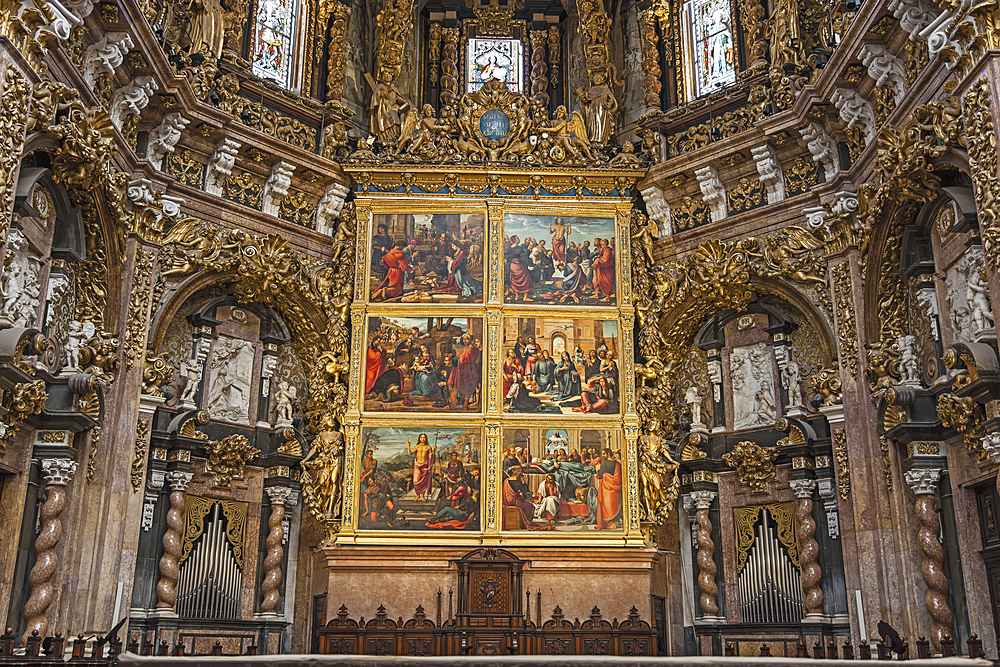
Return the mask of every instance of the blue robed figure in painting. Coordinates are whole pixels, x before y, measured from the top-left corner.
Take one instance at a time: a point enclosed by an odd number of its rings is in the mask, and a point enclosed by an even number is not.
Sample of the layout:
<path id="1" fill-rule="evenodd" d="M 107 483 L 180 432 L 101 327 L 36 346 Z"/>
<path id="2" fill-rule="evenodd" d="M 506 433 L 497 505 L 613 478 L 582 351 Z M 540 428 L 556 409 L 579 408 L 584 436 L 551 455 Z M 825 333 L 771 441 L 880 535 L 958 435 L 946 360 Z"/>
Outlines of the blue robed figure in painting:
<path id="1" fill-rule="evenodd" d="M 414 374 L 414 380 L 415 388 L 409 395 L 422 396 L 431 398 L 437 396 L 440 390 L 438 384 L 439 380 L 434 357 L 430 354 L 427 345 L 421 345 L 420 348 L 421 353 L 413 360 L 412 367 Z"/>
<path id="2" fill-rule="evenodd" d="M 559 364 L 556 368 L 555 375 L 557 383 L 558 393 L 554 400 L 559 401 L 566 400 L 572 397 L 581 395 L 581 383 L 579 373 L 568 352 L 563 350 Z"/>

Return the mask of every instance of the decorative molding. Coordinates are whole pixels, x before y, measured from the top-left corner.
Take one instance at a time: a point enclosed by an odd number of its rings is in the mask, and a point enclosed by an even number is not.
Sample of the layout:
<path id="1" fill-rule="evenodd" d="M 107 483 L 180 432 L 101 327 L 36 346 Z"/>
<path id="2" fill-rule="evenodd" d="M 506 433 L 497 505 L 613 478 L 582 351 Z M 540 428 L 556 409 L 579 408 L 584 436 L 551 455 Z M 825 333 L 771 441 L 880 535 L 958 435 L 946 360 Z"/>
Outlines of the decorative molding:
<path id="1" fill-rule="evenodd" d="M 875 113 L 871 104 L 863 98 L 854 90 L 837 88 L 831 96 L 831 101 L 837 109 L 842 120 L 846 123 L 848 128 L 861 128 L 865 141 L 869 145 L 875 141 L 878 128 Z"/>

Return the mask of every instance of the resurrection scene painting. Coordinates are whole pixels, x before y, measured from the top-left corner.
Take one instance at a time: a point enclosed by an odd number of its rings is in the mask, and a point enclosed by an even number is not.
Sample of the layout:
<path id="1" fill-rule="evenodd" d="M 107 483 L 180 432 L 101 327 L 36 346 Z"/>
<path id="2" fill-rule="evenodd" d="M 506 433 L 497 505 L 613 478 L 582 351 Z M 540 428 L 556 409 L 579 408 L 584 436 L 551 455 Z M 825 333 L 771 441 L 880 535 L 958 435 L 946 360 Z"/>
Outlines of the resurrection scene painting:
<path id="1" fill-rule="evenodd" d="M 503 326 L 503 359 L 501 365 L 504 412 L 511 413 L 592 414 L 613 415 L 620 413 L 619 353 L 618 320 L 547 317 L 506 317 Z"/>
<path id="2" fill-rule="evenodd" d="M 359 528 L 373 530 L 451 530 L 480 531 L 481 457 L 481 433 L 479 428 L 437 428 L 424 426 L 419 428 L 401 427 L 368 427 L 363 430 L 361 473 L 358 492 L 359 504 Z"/>
<path id="3" fill-rule="evenodd" d="M 449 316 L 425 317 L 371 316 L 368 322 L 364 393 L 364 409 L 368 411 L 476 413 L 480 411 L 483 360 L 483 319 Z"/>
<path id="4" fill-rule="evenodd" d="M 381 303 L 481 303 L 483 291 L 484 219 L 483 213 L 467 214 L 404 214 L 374 214 L 370 264 L 370 301 Z"/>
<path id="5" fill-rule="evenodd" d="M 504 297 L 506 303 L 538 303 L 544 305 L 615 305 L 617 284 L 615 236 L 615 221 L 611 218 L 599 218 L 509 213 L 504 216 Z"/>
<path id="6" fill-rule="evenodd" d="M 563 429 L 544 427 L 534 428 L 506 428 L 503 435 L 502 464 L 503 530 L 545 530 L 568 531 L 615 530 L 622 529 L 622 494 L 623 476 L 620 447 L 611 431 L 602 429 Z"/>

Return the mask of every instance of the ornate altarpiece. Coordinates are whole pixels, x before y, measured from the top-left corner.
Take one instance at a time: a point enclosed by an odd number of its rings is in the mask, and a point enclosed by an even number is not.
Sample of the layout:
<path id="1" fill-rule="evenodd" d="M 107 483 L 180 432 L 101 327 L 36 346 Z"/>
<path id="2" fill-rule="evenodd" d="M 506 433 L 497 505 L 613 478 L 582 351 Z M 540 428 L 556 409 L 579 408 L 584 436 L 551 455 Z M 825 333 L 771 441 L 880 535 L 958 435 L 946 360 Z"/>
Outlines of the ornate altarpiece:
<path id="1" fill-rule="evenodd" d="M 392 543 L 523 546 L 540 545 L 644 546 L 641 532 L 637 452 L 639 425 L 635 410 L 633 342 L 634 311 L 631 289 L 629 214 L 632 209 L 632 189 L 644 170 L 637 168 L 604 168 L 473 166 L 398 165 L 369 163 L 344 167 L 357 183 L 355 203 L 358 223 L 354 301 L 352 305 L 352 343 L 349 400 L 345 423 L 345 472 L 339 544 L 384 544 L 389 537 Z M 474 533 L 461 531 L 369 530 L 359 525 L 364 490 L 359 487 L 363 471 L 363 434 L 366 428 L 467 428 L 479 426 L 482 430 L 481 530 Z M 621 523 L 614 530 L 522 532 L 502 531 L 502 444 L 505 430 L 528 427 L 553 429 L 602 429 L 613 433 L 621 447 L 622 493 Z M 483 375 L 480 406 L 473 413 L 369 411 L 365 409 L 365 364 L 368 326 L 372 317 L 420 318 L 441 315 L 484 319 L 482 359 Z M 501 370 L 504 320 L 512 317 L 537 320 L 590 318 L 616 322 L 621 407 L 616 414 L 529 414 L 505 412 Z M 476 214 L 485 220 L 482 297 L 478 303 L 377 302 L 370 297 L 377 284 L 370 271 L 376 218 L 403 214 L 418 216 Z M 613 219 L 616 295 L 607 303 L 591 305 L 509 302 L 504 293 L 504 220 L 510 215 Z M 548 238 L 548 230 L 540 229 L 540 236 Z"/>

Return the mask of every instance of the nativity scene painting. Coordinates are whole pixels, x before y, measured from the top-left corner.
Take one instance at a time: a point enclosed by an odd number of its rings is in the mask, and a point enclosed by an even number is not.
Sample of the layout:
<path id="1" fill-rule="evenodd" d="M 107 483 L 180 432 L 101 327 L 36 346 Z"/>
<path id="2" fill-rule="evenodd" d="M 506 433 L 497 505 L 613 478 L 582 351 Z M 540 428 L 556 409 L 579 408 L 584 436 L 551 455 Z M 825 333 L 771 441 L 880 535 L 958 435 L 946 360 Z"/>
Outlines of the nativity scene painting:
<path id="1" fill-rule="evenodd" d="M 480 530 L 481 464 L 481 433 L 479 428 L 440 428 L 422 426 L 418 427 L 368 427 L 363 430 L 362 455 L 358 493 L 359 503 L 359 528 L 363 530 L 459 530 L 469 532 Z"/>
<path id="2" fill-rule="evenodd" d="M 542 305 L 585 305 L 616 306 L 617 279 L 614 219 L 570 216 L 536 215 L 509 213 L 504 216 L 503 260 L 504 264 L 504 298 L 506 303 L 536 303 Z"/>
<path id="3" fill-rule="evenodd" d="M 483 322 L 481 318 L 445 316 L 429 317 L 371 316 L 368 321 L 368 329 L 364 385 L 364 410 L 384 412 L 480 413 L 482 408 L 481 391 L 484 360 L 483 341 Z"/>
<path id="4" fill-rule="evenodd" d="M 549 531 L 572 532 L 622 529 L 622 496 L 623 474 L 620 448 L 612 430 L 600 429 L 539 428 L 504 429 L 502 454 L 502 518 L 504 531 Z"/>
<path id="5" fill-rule="evenodd" d="M 540 317 L 508 317 L 504 319 L 501 368 L 504 412 L 512 413 L 579 415 L 620 415 L 619 344 L 617 320 L 544 316 Z"/>
<path id="6" fill-rule="evenodd" d="M 484 214 L 374 214 L 370 259 L 370 301 L 378 303 L 483 303 Z"/>

